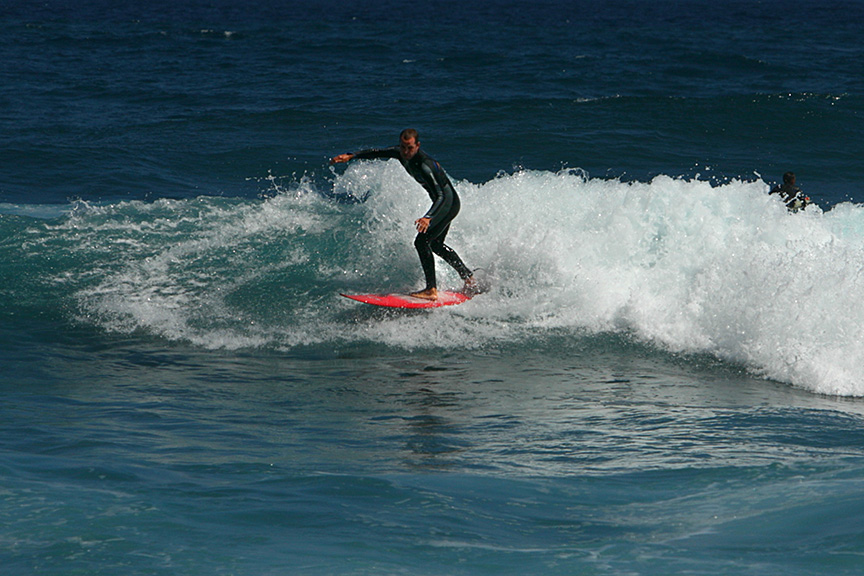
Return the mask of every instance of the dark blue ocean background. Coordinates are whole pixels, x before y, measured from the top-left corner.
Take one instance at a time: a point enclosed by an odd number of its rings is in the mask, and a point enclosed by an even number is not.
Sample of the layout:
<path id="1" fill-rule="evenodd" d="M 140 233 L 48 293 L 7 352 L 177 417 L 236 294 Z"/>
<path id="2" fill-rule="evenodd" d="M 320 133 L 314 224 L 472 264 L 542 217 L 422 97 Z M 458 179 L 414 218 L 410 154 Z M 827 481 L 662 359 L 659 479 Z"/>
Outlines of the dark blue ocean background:
<path id="1" fill-rule="evenodd" d="M 864 186 L 864 2 L 705 0 L 334 2 L 194 0 L 8 2 L 0 4 L 0 573 L 6 575 L 478 575 L 861 574 L 864 551 Z M 411 223 L 428 208 L 428 198 L 395 162 L 368 161 L 333 167 L 327 160 L 338 153 L 394 144 L 401 128 L 417 127 L 423 147 L 447 169 L 463 201 L 447 241 L 492 284 L 489 291 L 460 306 L 426 312 L 380 310 L 343 299 L 338 293 L 410 289 L 422 284 Z M 791 169 L 814 204 L 793 215 L 768 191 Z M 441 265 L 440 285 L 458 286 L 458 276 Z"/>

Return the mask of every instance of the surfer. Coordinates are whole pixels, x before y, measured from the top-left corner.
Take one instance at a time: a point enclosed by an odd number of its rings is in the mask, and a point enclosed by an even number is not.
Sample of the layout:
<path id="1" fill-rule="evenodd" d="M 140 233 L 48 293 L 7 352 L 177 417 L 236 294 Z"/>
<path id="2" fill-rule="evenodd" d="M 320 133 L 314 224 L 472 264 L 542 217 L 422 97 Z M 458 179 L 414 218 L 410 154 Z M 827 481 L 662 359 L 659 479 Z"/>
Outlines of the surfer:
<path id="1" fill-rule="evenodd" d="M 805 208 L 810 203 L 810 198 L 806 196 L 796 184 L 796 178 L 794 173 L 790 171 L 783 174 L 783 184 L 772 189 L 769 194 L 778 194 L 784 203 L 791 212 L 796 212 Z"/>
<path id="2" fill-rule="evenodd" d="M 444 243 L 452 221 L 460 211 L 460 202 L 458 194 L 439 163 L 421 150 L 418 132 L 413 129 L 404 129 L 400 135 L 399 145 L 390 148 L 365 150 L 353 153 L 341 154 L 331 159 L 331 164 L 348 162 L 353 159 L 398 159 L 407 171 L 427 192 L 433 204 L 423 217 L 417 219 L 414 224 L 418 232 L 414 242 L 424 272 L 426 285 L 423 290 L 412 293 L 412 296 L 429 300 L 436 300 L 438 296 L 433 252 L 454 268 L 465 283 L 465 292 L 476 290 L 476 283 L 471 272 L 455 251 Z"/>

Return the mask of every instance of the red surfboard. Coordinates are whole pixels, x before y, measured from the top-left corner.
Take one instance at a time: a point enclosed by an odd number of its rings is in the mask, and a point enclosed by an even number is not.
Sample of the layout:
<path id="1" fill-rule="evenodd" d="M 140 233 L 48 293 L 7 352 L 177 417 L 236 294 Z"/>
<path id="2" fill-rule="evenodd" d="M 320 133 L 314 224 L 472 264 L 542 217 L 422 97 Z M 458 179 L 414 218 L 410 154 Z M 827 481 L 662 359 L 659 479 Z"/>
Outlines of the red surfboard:
<path id="1" fill-rule="evenodd" d="M 415 297 L 405 294 L 396 293 L 386 294 L 362 294 L 358 295 L 344 294 L 340 295 L 350 299 L 369 304 L 383 307 L 400 308 L 433 308 L 459 304 L 471 299 L 469 295 L 459 292 L 439 291 L 437 300 L 428 300 Z"/>

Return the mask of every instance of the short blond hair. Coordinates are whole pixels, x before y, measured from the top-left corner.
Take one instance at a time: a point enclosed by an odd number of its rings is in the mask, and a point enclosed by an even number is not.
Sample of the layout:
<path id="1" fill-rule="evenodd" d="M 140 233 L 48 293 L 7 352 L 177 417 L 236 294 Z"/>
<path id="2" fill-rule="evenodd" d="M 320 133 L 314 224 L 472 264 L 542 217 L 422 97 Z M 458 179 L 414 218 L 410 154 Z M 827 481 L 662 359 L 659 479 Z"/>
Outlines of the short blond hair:
<path id="1" fill-rule="evenodd" d="M 415 142 L 419 142 L 419 135 L 417 130 L 412 128 L 406 128 L 401 132 L 400 137 L 401 140 L 409 140 L 413 138 Z"/>

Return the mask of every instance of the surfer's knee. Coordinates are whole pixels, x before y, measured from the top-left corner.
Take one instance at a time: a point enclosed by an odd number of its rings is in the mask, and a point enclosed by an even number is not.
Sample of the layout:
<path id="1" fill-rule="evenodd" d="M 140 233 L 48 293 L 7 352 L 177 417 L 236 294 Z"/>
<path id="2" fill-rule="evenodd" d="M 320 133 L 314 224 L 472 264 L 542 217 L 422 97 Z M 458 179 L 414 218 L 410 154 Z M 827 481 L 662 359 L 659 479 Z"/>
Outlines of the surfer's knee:
<path id="1" fill-rule="evenodd" d="M 442 257 L 452 250 L 444 244 L 443 240 L 437 238 L 429 242 L 429 246 L 433 253 L 437 254 Z"/>
<path id="2" fill-rule="evenodd" d="M 432 249 L 428 235 L 422 233 L 417 235 L 414 241 L 414 245 L 417 250 L 422 252 L 431 251 Z"/>

